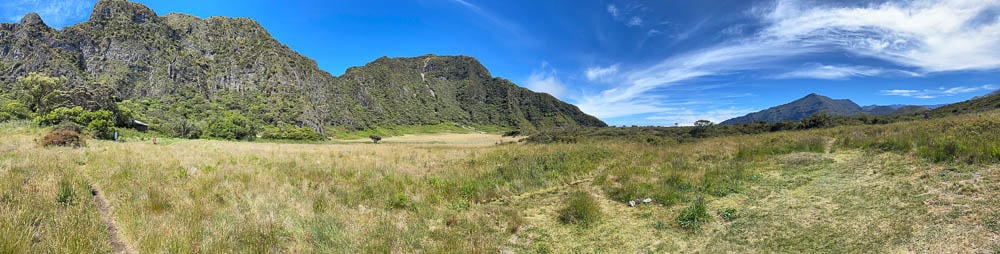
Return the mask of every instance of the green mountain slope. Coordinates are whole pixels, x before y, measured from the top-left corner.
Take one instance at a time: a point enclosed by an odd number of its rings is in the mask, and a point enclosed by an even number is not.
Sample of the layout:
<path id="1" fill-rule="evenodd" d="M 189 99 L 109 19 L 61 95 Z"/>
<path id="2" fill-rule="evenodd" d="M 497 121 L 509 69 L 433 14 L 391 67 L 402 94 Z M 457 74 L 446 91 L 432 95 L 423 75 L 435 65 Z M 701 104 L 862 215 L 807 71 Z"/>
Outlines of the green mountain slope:
<path id="1" fill-rule="evenodd" d="M 986 95 L 977 97 L 969 100 L 955 103 L 936 108 L 930 111 L 931 115 L 939 117 L 942 116 L 963 114 L 970 113 L 975 113 L 988 111 L 996 109 L 1000 109 L 1000 90 Z"/>
<path id="2" fill-rule="evenodd" d="M 51 29 L 35 14 L 26 15 L 19 24 L 0 24 L 0 83 L 9 85 L 32 71 L 66 78 L 67 106 L 77 105 L 93 110 L 124 105 L 157 128 L 176 133 L 181 129 L 206 125 L 207 120 L 227 114 L 239 114 L 262 126 L 292 125 L 311 128 L 320 132 L 338 126 L 360 129 L 378 126 L 454 123 L 462 125 L 485 125 L 527 129 L 586 126 L 607 126 L 603 122 L 556 98 L 522 88 L 507 80 L 494 77 L 474 57 L 429 55 L 412 58 L 381 58 L 364 66 L 351 68 L 338 78 L 319 69 L 315 61 L 300 55 L 271 37 L 265 29 L 252 19 L 214 17 L 203 19 L 183 14 L 158 15 L 145 6 L 123 0 L 99 0 L 89 20 L 60 30 Z"/>

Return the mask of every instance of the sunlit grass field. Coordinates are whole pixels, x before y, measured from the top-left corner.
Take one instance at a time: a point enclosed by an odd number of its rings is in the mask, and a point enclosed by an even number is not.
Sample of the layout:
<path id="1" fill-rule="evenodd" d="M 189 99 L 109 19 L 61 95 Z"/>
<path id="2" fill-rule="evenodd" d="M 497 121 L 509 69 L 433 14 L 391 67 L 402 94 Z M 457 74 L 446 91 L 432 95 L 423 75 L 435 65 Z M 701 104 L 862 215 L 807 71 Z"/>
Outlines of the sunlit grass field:
<path id="1" fill-rule="evenodd" d="M 380 145 L 356 140 L 311 144 L 288 144 L 162 139 L 157 146 L 139 138 L 122 143 L 89 140 L 85 148 L 42 148 L 34 141 L 45 132 L 29 123 L 7 123 L 0 126 L 0 253 L 111 252 L 110 237 L 91 196 L 91 186 L 101 189 L 122 240 L 139 253 L 274 253 L 440 252 L 463 253 L 528 252 L 546 253 L 717 252 L 1000 252 L 1000 112 L 995 112 L 875 126 L 849 126 L 816 130 L 714 138 L 673 145 L 652 145 L 628 140 L 581 142 L 570 144 L 529 144 L 489 134 L 445 134 L 387 137 Z M 634 208 L 627 203 L 640 200 Z"/>

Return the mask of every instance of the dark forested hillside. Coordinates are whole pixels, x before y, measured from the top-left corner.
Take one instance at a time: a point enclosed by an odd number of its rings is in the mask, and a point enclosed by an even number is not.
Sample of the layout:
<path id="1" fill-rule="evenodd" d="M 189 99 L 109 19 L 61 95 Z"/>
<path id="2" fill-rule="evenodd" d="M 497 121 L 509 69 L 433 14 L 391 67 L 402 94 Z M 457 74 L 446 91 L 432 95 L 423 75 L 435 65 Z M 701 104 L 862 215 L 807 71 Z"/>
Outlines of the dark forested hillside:
<path id="1" fill-rule="evenodd" d="M 585 126 L 606 126 L 603 122 L 549 95 L 529 91 L 505 79 L 494 77 L 474 57 L 429 55 L 412 58 L 381 58 L 364 66 L 350 68 L 339 78 L 319 69 L 314 61 L 299 54 L 272 38 L 264 28 L 251 19 L 214 17 L 205 19 L 183 14 L 158 15 L 143 5 L 122 0 L 100 0 L 96 5 L 89 20 L 60 30 L 49 28 L 37 14 L 28 14 L 17 24 L 0 24 L 0 82 L 8 92 L 20 78 L 34 72 L 65 79 L 56 90 L 62 99 L 55 106 L 80 106 L 88 110 L 126 110 L 166 132 L 184 136 L 197 136 L 215 120 L 238 116 L 260 126 L 288 126 L 305 127 L 321 132 L 334 126 L 360 129 L 391 125 L 418 125 L 448 123 L 528 129 Z"/>

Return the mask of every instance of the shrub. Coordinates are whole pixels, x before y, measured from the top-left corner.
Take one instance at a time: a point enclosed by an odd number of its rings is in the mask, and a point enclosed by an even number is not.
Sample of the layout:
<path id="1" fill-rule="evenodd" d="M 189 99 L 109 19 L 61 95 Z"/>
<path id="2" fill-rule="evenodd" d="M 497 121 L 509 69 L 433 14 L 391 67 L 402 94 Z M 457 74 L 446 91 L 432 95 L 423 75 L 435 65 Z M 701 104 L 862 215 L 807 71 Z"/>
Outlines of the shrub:
<path id="1" fill-rule="evenodd" d="M 682 210 L 677 219 L 680 226 L 685 229 L 694 230 L 700 229 L 703 224 L 707 223 L 710 218 L 710 216 L 708 212 L 703 198 L 698 198 L 692 205 Z"/>
<path id="2" fill-rule="evenodd" d="M 512 131 L 508 131 L 503 134 L 502 137 L 515 137 L 520 135 L 523 133 L 519 130 L 510 130 Z"/>
<path id="3" fill-rule="evenodd" d="M 811 115 L 801 121 L 802 123 L 801 128 L 805 129 L 820 128 L 828 127 L 833 125 L 833 117 L 824 111 Z"/>
<path id="4" fill-rule="evenodd" d="M 72 131 L 74 132 L 81 133 L 83 132 L 83 128 L 79 125 L 73 122 L 68 121 L 64 121 L 59 124 L 54 126 L 52 129 L 53 131 L 64 130 Z"/>
<path id="5" fill-rule="evenodd" d="M 559 218 L 562 223 L 567 224 L 576 224 L 585 227 L 592 225 L 599 221 L 602 215 L 601 208 L 597 202 L 588 192 L 579 191 L 572 194 L 567 201 L 566 207 L 559 211 Z"/>
<path id="6" fill-rule="evenodd" d="M 87 129 L 93 132 L 93 137 L 100 139 L 109 140 L 114 139 L 114 135 L 115 129 L 111 121 L 102 119 L 93 121 L 88 124 Z"/>
<path id="7" fill-rule="evenodd" d="M 218 138 L 233 140 L 253 140 L 256 136 L 256 129 L 252 123 L 245 117 L 239 113 L 231 112 L 226 112 L 223 117 L 217 117 L 209 121 L 209 123 L 205 134 L 207 137 Z"/>
<path id="8" fill-rule="evenodd" d="M 14 120 L 25 119 L 29 119 L 31 115 L 30 109 L 25 105 L 21 102 L 16 100 L 8 100 L 6 101 L 0 102 L 0 118 L 0 122 L 4 122 Z"/>
<path id="9" fill-rule="evenodd" d="M 61 123 L 62 122 L 70 121 L 81 125 L 85 125 L 88 123 L 81 123 L 83 119 L 83 115 L 86 111 L 81 107 L 77 106 L 72 108 L 60 107 L 53 110 L 43 115 L 39 115 L 35 120 L 39 125 L 44 126 L 49 126 Z"/>
<path id="10" fill-rule="evenodd" d="M 205 124 L 180 117 L 182 118 L 175 118 L 166 121 L 161 125 L 159 130 L 166 132 L 171 135 L 179 138 L 196 139 L 204 135 L 203 125 Z"/>
<path id="11" fill-rule="evenodd" d="M 44 136 L 40 142 L 43 147 L 57 146 L 72 147 L 80 147 L 85 144 L 79 133 L 71 130 L 55 130 Z"/>
<path id="12" fill-rule="evenodd" d="M 44 126 L 54 125 L 69 122 L 82 126 L 86 126 L 88 131 L 92 132 L 95 138 L 108 140 L 114 138 L 114 128 L 113 113 L 107 110 L 91 111 L 87 111 L 78 106 L 73 108 L 59 107 L 44 115 L 37 117 L 35 121 Z M 81 133 L 81 130 L 75 129 L 76 133 Z"/>
<path id="13" fill-rule="evenodd" d="M 276 127 L 266 127 L 261 134 L 261 138 L 270 139 L 299 140 L 318 141 L 324 140 L 327 138 L 310 128 L 301 127 L 297 127 L 290 125 L 283 125 Z"/>

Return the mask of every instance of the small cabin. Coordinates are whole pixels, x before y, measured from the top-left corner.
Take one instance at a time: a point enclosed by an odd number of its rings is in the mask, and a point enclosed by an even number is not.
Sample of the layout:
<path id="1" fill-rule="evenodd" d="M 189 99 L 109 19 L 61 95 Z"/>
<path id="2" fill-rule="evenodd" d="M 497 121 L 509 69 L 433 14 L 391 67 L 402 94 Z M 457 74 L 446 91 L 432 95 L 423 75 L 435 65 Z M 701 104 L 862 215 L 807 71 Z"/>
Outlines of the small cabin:
<path id="1" fill-rule="evenodd" d="M 131 124 L 133 129 L 137 130 L 141 132 L 147 132 L 148 130 L 148 124 L 138 120 L 133 120 Z"/>

